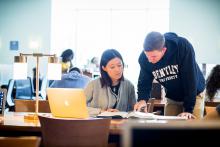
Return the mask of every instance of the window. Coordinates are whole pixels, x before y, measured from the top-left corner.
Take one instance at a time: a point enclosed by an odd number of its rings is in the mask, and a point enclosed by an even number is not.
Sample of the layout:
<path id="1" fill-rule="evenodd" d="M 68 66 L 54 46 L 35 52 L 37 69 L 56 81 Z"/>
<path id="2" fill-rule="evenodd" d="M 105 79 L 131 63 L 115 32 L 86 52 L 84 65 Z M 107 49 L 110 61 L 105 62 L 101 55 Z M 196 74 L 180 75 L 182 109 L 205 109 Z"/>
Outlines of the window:
<path id="1" fill-rule="evenodd" d="M 75 53 L 74 63 L 81 68 L 94 56 L 100 57 L 102 53 L 105 49 L 113 48 L 118 50 L 121 53 L 126 65 L 125 72 L 125 77 L 131 81 L 132 81 L 135 86 L 137 83 L 139 72 L 139 68 L 138 59 L 139 55 L 143 49 L 143 42 L 145 37 L 148 32 L 155 30 L 155 31 L 166 32 L 169 30 L 169 0 L 116 0 L 96 0 L 92 1 L 80 0 L 71 1 L 65 0 L 64 1 L 52 0 L 52 39 L 51 44 L 52 50 L 50 52 L 60 54 L 65 48 L 72 48 Z"/>

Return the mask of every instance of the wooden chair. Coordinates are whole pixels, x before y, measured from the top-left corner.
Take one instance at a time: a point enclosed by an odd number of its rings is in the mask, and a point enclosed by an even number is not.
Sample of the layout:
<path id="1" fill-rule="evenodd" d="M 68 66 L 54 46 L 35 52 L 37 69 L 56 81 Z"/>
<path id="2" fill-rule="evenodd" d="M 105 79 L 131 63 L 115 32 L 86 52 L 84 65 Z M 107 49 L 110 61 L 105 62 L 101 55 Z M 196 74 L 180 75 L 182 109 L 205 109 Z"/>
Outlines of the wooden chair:
<path id="1" fill-rule="evenodd" d="M 39 147 L 40 145 L 41 138 L 40 137 L 30 136 L 28 137 L 0 137 L 0 146 L 3 147 Z"/>
<path id="2" fill-rule="evenodd" d="M 210 107 L 215 107 L 220 104 L 220 101 L 206 101 L 205 104 L 205 106 Z"/>
<path id="3" fill-rule="evenodd" d="M 162 100 L 162 88 L 161 84 L 157 82 L 153 82 L 152 85 L 151 93 L 151 97 L 154 97 L 155 99 Z"/>
<path id="4" fill-rule="evenodd" d="M 216 108 L 217 107 L 206 107 L 205 110 L 206 110 L 206 114 L 203 118 L 203 120 L 220 120 L 220 115 L 217 113 Z"/>
<path id="5" fill-rule="evenodd" d="M 215 111 L 216 106 L 220 104 L 220 102 L 218 101 L 205 101 L 205 105 L 204 116 L 211 112 Z"/>
<path id="6" fill-rule="evenodd" d="M 15 98 L 18 99 L 22 99 L 29 100 L 33 99 L 34 93 L 33 95 L 32 81 L 30 77 L 27 77 L 27 79 L 17 80 L 16 79 L 14 83 L 15 93 Z"/>
<path id="7" fill-rule="evenodd" d="M 93 74 L 92 73 L 87 71 L 83 71 L 83 75 L 85 75 L 91 78 L 93 78 Z"/>
<path id="8" fill-rule="evenodd" d="M 147 112 L 150 113 L 154 113 L 156 115 L 161 115 L 161 111 L 157 110 L 159 111 L 154 111 L 155 103 L 156 99 L 154 98 L 150 98 L 147 103 Z"/>
<path id="9" fill-rule="evenodd" d="M 206 106 L 205 105 L 205 109 L 206 115 L 214 111 L 217 111 L 215 110 L 216 108 L 217 107 Z"/>
<path id="10" fill-rule="evenodd" d="M 48 87 L 48 83 L 49 83 L 47 78 L 48 77 L 44 76 L 43 77 L 39 79 L 39 98 L 43 100 L 46 100 L 46 88 Z M 35 99 L 36 95 L 36 81 L 35 80 L 37 79 L 32 78 L 31 80 L 32 86 L 32 90 L 33 96 Z"/>
<path id="11" fill-rule="evenodd" d="M 34 100 L 25 100 L 15 99 L 15 112 L 35 112 L 35 105 L 36 101 Z M 50 111 L 49 102 L 46 100 L 39 100 L 39 112 L 48 113 L 52 112 Z"/>
<path id="12" fill-rule="evenodd" d="M 81 147 L 79 146 L 88 147 L 104 147 L 108 145 L 108 139 L 110 123 L 110 119 L 71 119 L 51 118 L 47 117 L 39 116 L 44 146 L 49 147 L 65 147 L 69 146 L 74 147 Z"/>
<path id="13" fill-rule="evenodd" d="M 154 107 L 155 98 L 150 98 L 147 103 L 147 112 L 152 113 L 153 113 Z"/>

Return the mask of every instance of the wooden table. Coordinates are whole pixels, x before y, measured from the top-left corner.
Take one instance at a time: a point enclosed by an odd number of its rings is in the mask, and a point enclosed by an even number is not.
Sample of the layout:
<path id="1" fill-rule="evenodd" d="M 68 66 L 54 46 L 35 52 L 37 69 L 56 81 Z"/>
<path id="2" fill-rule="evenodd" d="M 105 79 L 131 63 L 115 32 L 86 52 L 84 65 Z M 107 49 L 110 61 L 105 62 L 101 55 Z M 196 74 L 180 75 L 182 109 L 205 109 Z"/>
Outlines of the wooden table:
<path id="1" fill-rule="evenodd" d="M 28 120 L 24 119 L 24 115 L 30 114 L 30 112 L 6 112 L 4 116 L 4 119 L 0 124 L 0 136 L 5 133 L 10 135 L 13 133 L 17 134 L 17 133 L 21 132 L 24 136 L 25 134 L 29 135 L 32 133 L 38 136 L 42 135 L 41 134 L 40 124 L 39 121 Z M 114 119 L 112 121 L 111 119 L 110 132 L 110 136 L 111 134 L 116 135 L 120 135 L 122 129 L 121 129 L 123 125 L 128 120 L 124 119 L 117 119 L 119 120 Z M 165 102 L 160 100 L 155 100 L 154 106 L 156 109 L 159 108 L 163 109 L 165 104 Z M 7 131 L 11 131 L 11 134 L 7 133 Z M 2 119 L 3 118 L 1 115 L 0 119 Z M 42 114 L 47 114 L 45 113 L 39 113 Z M 5 131 L 6 132 L 1 132 L 1 131 Z"/>
<path id="2" fill-rule="evenodd" d="M 15 112 L 8 112 L 6 113 L 5 113 L 4 117 L 0 117 L 2 120 L 0 124 L 0 136 L 41 136 L 41 129 L 40 124 L 38 120 L 32 121 L 34 120 L 25 120 L 23 116 L 31 113 Z M 111 120 L 109 136 L 109 142 L 110 146 L 120 146 L 121 138 L 121 137 L 123 133 L 123 127 L 131 121 L 137 121 L 134 123 L 148 123 L 147 120 L 143 120 L 139 119 L 135 120 L 123 119 L 114 119 L 112 120 Z M 50 115 L 49 113 L 39 113 L 42 114 Z M 154 121 L 155 122 L 158 124 L 158 122 Z M 149 122 L 152 123 L 152 122 L 153 121 Z M 164 124 L 164 123 L 165 122 L 161 123 Z"/>
<path id="3" fill-rule="evenodd" d="M 6 112 L 3 118 L 3 116 L 0 117 L 1 121 L 0 126 L 0 136 L 4 136 L 4 133 L 7 137 L 9 135 L 16 136 L 20 134 L 25 136 L 28 135 L 28 136 L 32 134 L 38 136 L 42 135 L 41 134 L 41 130 L 39 120 L 28 120 L 24 119 L 24 115 L 30 114 L 31 113 L 19 112 Z M 114 135 L 118 134 L 118 136 L 121 132 L 121 129 L 122 125 L 128 120 L 124 119 L 125 120 L 119 119 L 121 120 L 113 120 L 111 121 L 110 130 L 110 134 L 114 134 Z M 41 113 L 39 114 L 44 114 L 42 113 Z"/>
<path id="4" fill-rule="evenodd" d="M 8 112 L 4 114 L 6 115 L 0 117 L 0 136 L 41 136 L 41 129 L 40 125 L 39 120 L 28 120 L 24 119 L 24 115 L 30 114 L 31 113 L 17 112 Z M 129 120 L 125 119 L 117 119 L 119 120 L 113 119 L 115 120 L 111 120 L 109 136 L 109 145 L 113 147 L 115 146 L 116 147 L 120 146 L 120 143 L 122 131 L 122 127 L 125 123 L 125 122 Z"/>
<path id="5" fill-rule="evenodd" d="M 24 115 L 28 113 L 12 112 L 8 112 L 6 113 L 5 113 L 4 117 L 1 117 L 0 130 L 0 136 L 41 136 L 41 133 L 39 121 L 32 121 L 24 120 Z"/>

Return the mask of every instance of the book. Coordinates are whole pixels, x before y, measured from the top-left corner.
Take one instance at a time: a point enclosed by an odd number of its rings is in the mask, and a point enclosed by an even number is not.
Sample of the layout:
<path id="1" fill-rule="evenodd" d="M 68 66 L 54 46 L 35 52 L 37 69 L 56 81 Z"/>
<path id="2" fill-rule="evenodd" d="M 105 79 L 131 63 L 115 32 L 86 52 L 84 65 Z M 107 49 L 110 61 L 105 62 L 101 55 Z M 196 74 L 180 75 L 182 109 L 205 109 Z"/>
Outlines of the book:
<path id="1" fill-rule="evenodd" d="M 129 118 L 140 118 L 151 119 L 155 119 L 153 118 L 154 114 L 152 113 L 146 113 L 134 111 L 130 112 L 110 112 L 107 111 L 103 112 L 96 117 L 110 117 L 114 119 L 118 119 Z"/>
<path id="2" fill-rule="evenodd" d="M 145 119 L 156 120 L 185 120 L 188 118 L 184 117 L 174 116 L 170 116 L 156 115 L 152 113 L 147 113 L 135 111 L 129 112 L 110 112 L 104 111 L 106 112 L 103 112 L 96 117 L 109 118 L 107 117 L 114 119 L 120 119 L 137 118 Z"/>

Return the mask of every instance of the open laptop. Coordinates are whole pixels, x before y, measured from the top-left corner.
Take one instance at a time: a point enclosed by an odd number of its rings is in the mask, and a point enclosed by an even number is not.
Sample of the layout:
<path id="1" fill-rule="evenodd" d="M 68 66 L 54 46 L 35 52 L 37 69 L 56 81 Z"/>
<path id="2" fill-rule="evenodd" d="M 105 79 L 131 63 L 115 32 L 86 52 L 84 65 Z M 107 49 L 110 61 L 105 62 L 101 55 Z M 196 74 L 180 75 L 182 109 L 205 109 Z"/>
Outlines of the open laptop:
<path id="1" fill-rule="evenodd" d="M 51 112 L 54 117 L 71 118 L 88 118 L 89 116 L 86 104 L 86 98 L 83 89 L 71 88 L 47 88 L 47 92 L 49 103 L 49 107 L 50 105 Z"/>

